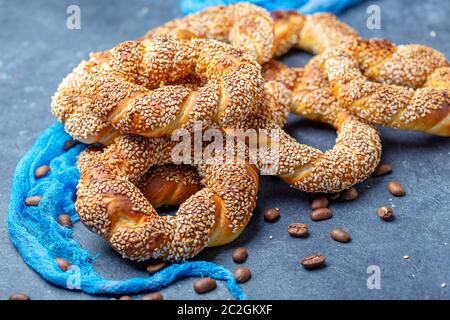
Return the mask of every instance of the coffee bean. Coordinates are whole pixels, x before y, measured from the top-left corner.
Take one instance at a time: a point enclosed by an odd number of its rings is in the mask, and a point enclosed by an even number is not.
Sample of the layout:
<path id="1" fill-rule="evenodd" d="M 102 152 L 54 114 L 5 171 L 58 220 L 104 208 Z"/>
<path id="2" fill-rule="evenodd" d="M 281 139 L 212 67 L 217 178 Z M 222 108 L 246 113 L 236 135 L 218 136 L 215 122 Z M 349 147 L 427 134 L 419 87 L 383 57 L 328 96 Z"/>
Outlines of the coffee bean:
<path id="1" fill-rule="evenodd" d="M 40 201 L 41 201 L 42 197 L 43 196 L 30 196 L 32 197 L 27 197 L 25 200 L 25 205 L 30 206 L 38 206 Z"/>
<path id="2" fill-rule="evenodd" d="M 346 201 L 350 201 L 355 200 L 358 196 L 358 192 L 355 187 L 351 187 L 341 192 L 341 194 L 339 200 Z"/>
<path id="3" fill-rule="evenodd" d="M 141 300 L 164 300 L 163 295 L 160 293 L 149 293 L 151 294 L 147 294 L 141 297 Z"/>
<path id="4" fill-rule="evenodd" d="M 323 255 L 319 254 L 312 254 L 314 255 L 307 256 L 301 259 L 300 262 L 303 267 L 307 269 L 314 269 L 323 266 L 325 263 L 325 258 Z"/>
<path id="5" fill-rule="evenodd" d="M 378 216 L 383 220 L 388 221 L 392 219 L 393 217 L 393 209 L 390 207 L 380 207 L 377 211 Z"/>
<path id="6" fill-rule="evenodd" d="M 148 265 L 146 269 L 149 274 L 153 274 L 160 271 L 165 268 L 166 264 L 166 262 L 158 260 L 156 260 Z"/>
<path id="7" fill-rule="evenodd" d="M 246 260 L 248 256 L 248 252 L 246 248 L 240 247 L 236 249 L 235 249 L 232 255 L 232 258 L 234 262 L 238 263 L 242 263 Z"/>
<path id="8" fill-rule="evenodd" d="M 73 139 L 71 139 L 67 141 L 64 144 L 63 149 L 66 151 L 78 144 L 78 141 Z"/>
<path id="9" fill-rule="evenodd" d="M 288 234 L 294 237 L 304 237 L 308 235 L 308 230 L 309 232 L 308 225 L 304 223 L 293 223 L 288 225 Z"/>
<path id="10" fill-rule="evenodd" d="M 269 208 L 271 209 L 267 209 L 264 214 L 264 220 L 269 222 L 273 222 L 277 221 L 280 217 L 280 212 L 278 208 Z"/>
<path id="11" fill-rule="evenodd" d="M 133 300 L 133 298 L 127 295 L 123 296 L 122 296 L 117 300 Z"/>
<path id="12" fill-rule="evenodd" d="M 27 295 L 23 293 L 14 293 L 16 294 L 12 294 L 9 298 L 9 300 L 31 300 L 31 298 Z"/>
<path id="13" fill-rule="evenodd" d="M 330 232 L 330 234 L 331 238 L 339 242 L 346 243 L 350 242 L 351 241 L 351 237 L 348 232 L 342 229 L 335 229 Z"/>
<path id="14" fill-rule="evenodd" d="M 328 198 L 324 197 L 318 197 L 320 198 L 315 198 L 311 203 L 311 209 L 314 210 L 321 208 L 325 208 L 329 206 L 329 202 Z"/>
<path id="15" fill-rule="evenodd" d="M 67 271 L 71 264 L 70 263 L 70 262 L 62 258 L 55 258 L 55 261 L 59 268 L 63 271 Z"/>
<path id="16" fill-rule="evenodd" d="M 391 194 L 398 197 L 404 196 L 406 194 L 403 187 L 401 185 L 397 180 L 392 180 L 387 186 L 388 189 Z"/>
<path id="17" fill-rule="evenodd" d="M 44 177 L 50 170 L 50 168 L 46 165 L 45 165 L 38 167 L 35 171 L 35 177 L 38 178 Z"/>
<path id="18" fill-rule="evenodd" d="M 378 166 L 373 173 L 373 175 L 378 176 L 382 176 L 392 172 L 392 168 L 391 165 L 384 163 L 383 164 L 379 164 Z"/>
<path id="19" fill-rule="evenodd" d="M 251 277 L 251 272 L 249 268 L 244 267 L 240 267 L 235 270 L 234 275 L 237 283 L 243 283 L 248 281 Z"/>
<path id="20" fill-rule="evenodd" d="M 339 191 L 338 193 L 333 193 L 328 195 L 328 198 L 331 200 L 335 200 L 339 199 L 340 195 Z"/>
<path id="21" fill-rule="evenodd" d="M 194 283 L 193 286 L 194 290 L 198 293 L 200 294 L 208 292 L 215 289 L 217 287 L 216 280 L 215 280 L 211 278 L 202 278 Z"/>
<path id="22" fill-rule="evenodd" d="M 66 214 L 60 214 L 57 220 L 60 225 L 64 227 L 72 227 L 72 221 L 70 216 Z"/>
<path id="23" fill-rule="evenodd" d="M 310 214 L 310 216 L 311 220 L 315 221 L 319 221 L 327 219 L 329 219 L 332 217 L 332 213 L 330 209 L 328 208 L 318 208 L 320 209 L 313 210 Z"/>

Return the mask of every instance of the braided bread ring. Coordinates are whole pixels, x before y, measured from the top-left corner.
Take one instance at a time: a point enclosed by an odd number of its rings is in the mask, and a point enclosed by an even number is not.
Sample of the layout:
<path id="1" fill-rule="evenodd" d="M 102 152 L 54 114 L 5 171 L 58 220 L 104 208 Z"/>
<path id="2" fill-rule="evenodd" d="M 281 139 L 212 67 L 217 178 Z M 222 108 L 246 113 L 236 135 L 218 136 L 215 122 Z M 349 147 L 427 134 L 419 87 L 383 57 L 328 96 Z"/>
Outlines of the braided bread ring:
<path id="1" fill-rule="evenodd" d="M 205 187 L 188 198 L 180 207 L 176 216 L 159 216 L 138 188 L 136 184 L 152 164 L 170 163 L 170 153 L 175 144 L 167 138 L 148 139 L 138 136 L 124 135 L 119 137 L 101 153 L 86 158 L 79 163 L 81 175 L 77 193 L 76 208 L 81 220 L 93 231 L 107 239 L 112 247 L 125 257 L 135 260 L 144 260 L 150 258 L 161 258 L 173 261 L 178 261 L 193 257 L 205 247 L 225 244 L 235 239 L 245 227 L 251 216 L 256 203 L 258 184 L 258 177 L 255 167 L 245 163 L 203 164 L 196 166 Z"/>
<path id="2" fill-rule="evenodd" d="M 270 60 L 272 56 L 274 36 L 273 31 L 273 23 L 268 12 L 263 8 L 247 3 L 238 3 L 226 6 L 217 6 L 206 9 L 198 13 L 170 21 L 162 26 L 150 30 L 143 38 L 152 38 L 159 35 L 166 34 L 173 34 L 182 39 L 197 38 L 202 38 L 215 39 L 224 42 L 229 42 L 234 46 L 242 49 L 256 57 L 259 63 L 264 63 Z"/>
<path id="3" fill-rule="evenodd" d="M 359 116 L 371 122 L 405 130 L 415 130 L 443 136 L 450 136 L 450 100 L 449 96 L 450 82 L 450 64 L 444 55 L 428 47 L 419 45 L 406 45 L 396 46 L 386 40 L 365 40 L 356 39 L 342 43 L 334 48 L 330 48 L 325 54 L 325 61 L 324 66 L 332 85 L 334 93 L 345 107 Z"/>
<path id="4" fill-rule="evenodd" d="M 90 61 L 81 63 L 60 85 L 53 99 L 52 111 L 57 118 L 64 123 L 67 131 L 77 139 L 86 143 L 101 142 L 106 144 L 117 136 L 117 132 L 138 134 L 148 137 L 158 137 L 169 134 L 180 127 L 190 129 L 195 120 L 202 120 L 205 124 L 217 122 L 220 126 L 233 125 L 255 105 L 254 100 L 261 96 L 263 83 L 259 65 L 248 55 L 224 43 L 204 39 L 180 40 L 170 36 L 162 36 L 149 40 L 123 42 L 109 51 L 93 55 Z M 157 88 L 161 85 L 173 83 L 193 75 L 205 84 L 197 90 L 181 85 L 169 85 Z"/>
<path id="5" fill-rule="evenodd" d="M 136 185 L 145 197 L 154 208 L 165 206 L 178 206 L 188 199 L 192 195 L 202 189 L 201 179 L 197 172 L 192 166 L 184 165 L 164 164 L 166 165 L 157 165 L 150 168 L 136 183 Z M 105 149 L 93 145 L 83 151 L 78 157 L 77 166 L 82 170 L 89 165 L 93 158 L 98 156 Z"/>

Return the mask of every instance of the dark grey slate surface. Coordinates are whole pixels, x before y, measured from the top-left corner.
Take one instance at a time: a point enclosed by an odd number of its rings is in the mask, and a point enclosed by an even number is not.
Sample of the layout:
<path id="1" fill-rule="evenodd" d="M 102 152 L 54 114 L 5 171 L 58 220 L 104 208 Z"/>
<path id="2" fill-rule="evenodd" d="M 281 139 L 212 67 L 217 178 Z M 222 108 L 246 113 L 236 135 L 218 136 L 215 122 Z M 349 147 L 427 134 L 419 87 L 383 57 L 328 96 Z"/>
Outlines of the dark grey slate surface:
<path id="1" fill-rule="evenodd" d="M 216 262 L 233 269 L 237 267 L 229 258 L 234 247 L 246 246 L 251 254 L 246 264 L 252 269 L 253 279 L 243 286 L 249 297 L 259 299 L 449 299 L 450 288 L 440 288 L 442 282 L 450 283 L 450 139 L 382 128 L 383 159 L 394 166 L 394 174 L 385 177 L 371 178 L 357 187 L 361 194 L 357 202 L 333 204 L 334 219 L 316 223 L 309 222 L 307 194 L 291 189 L 276 178 L 263 177 L 258 208 L 250 225 L 238 240 L 224 247 L 205 250 L 198 258 Z M 23 291 L 38 299 L 90 299 L 94 297 L 78 292 L 70 292 L 52 286 L 26 266 L 9 241 L 6 221 L 11 179 L 16 163 L 45 128 L 55 121 L 50 112 L 50 99 L 58 83 L 90 51 L 106 49 L 121 41 L 138 37 L 150 28 L 180 15 L 177 0 L 129 1 L 26 1 L 0 0 L 0 240 L 0 299 L 7 298 L 12 292 Z M 365 37 L 384 37 L 399 43 L 424 43 L 450 55 L 449 23 L 450 1 L 389 1 L 385 0 L 360 4 L 340 16 Z M 102 256 L 95 265 L 104 276 L 118 279 L 134 275 L 144 275 L 143 266 L 123 261 L 109 249 L 101 239 L 86 231 L 82 225 L 76 225 L 76 236 L 86 247 Z M 332 146 L 335 134 L 332 129 L 293 117 L 287 126 L 288 131 L 303 142 L 324 149 Z M 166 299 L 208 299 L 231 298 L 222 283 L 215 291 L 199 297 L 192 290 L 193 279 L 185 279 L 163 290 Z M 327 267 L 313 272 L 306 271 L 297 263 L 301 256 L 320 251 L 327 256 Z M 67 30 L 65 10 L 69 4 L 79 4 L 81 8 L 81 30 Z M 311 235 L 306 239 L 292 239 L 286 232 L 287 224 L 300 221 L 310 223 Z M 367 6 L 373 3 L 381 6 L 382 30 L 366 29 Z M 381 290 L 369 290 L 366 285 L 368 265 L 378 265 L 381 269 Z M 329 239 L 328 232 L 335 227 L 344 227 L 353 235 L 353 241 L 345 245 Z M 386 190 L 386 183 L 393 178 L 399 179 L 409 193 L 403 198 L 393 198 Z M 395 206 L 396 220 L 390 223 L 383 222 L 374 213 L 381 204 Z M 279 207 L 283 215 L 276 224 L 263 223 L 262 212 L 266 207 Z M 302 66 L 308 59 L 307 54 L 293 53 L 284 60 L 291 65 Z M 405 254 L 411 256 L 409 260 L 402 259 Z M 435 38 L 429 35 L 435 30 Z"/>

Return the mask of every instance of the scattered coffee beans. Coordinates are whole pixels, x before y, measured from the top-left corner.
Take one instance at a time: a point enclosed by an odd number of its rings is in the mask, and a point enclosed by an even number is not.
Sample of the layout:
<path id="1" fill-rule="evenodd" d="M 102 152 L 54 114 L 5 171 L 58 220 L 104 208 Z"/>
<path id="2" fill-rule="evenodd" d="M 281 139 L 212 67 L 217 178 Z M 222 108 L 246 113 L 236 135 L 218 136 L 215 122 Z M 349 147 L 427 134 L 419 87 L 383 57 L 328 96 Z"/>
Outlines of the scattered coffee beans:
<path id="1" fill-rule="evenodd" d="M 61 226 L 66 227 L 72 227 L 72 221 L 70 216 L 66 214 L 60 214 L 58 217 L 58 222 Z"/>
<path id="2" fill-rule="evenodd" d="M 31 298 L 27 295 L 23 293 L 14 293 L 16 294 L 12 294 L 9 298 L 9 300 L 31 300 Z"/>
<path id="3" fill-rule="evenodd" d="M 42 165 L 44 166 L 41 166 L 35 170 L 35 177 L 38 178 L 44 177 L 50 170 L 50 168 L 46 165 Z"/>
<path id="4" fill-rule="evenodd" d="M 75 146 L 78 142 L 78 141 L 72 139 L 67 141 L 66 141 L 63 147 L 66 151 Z"/>
<path id="5" fill-rule="evenodd" d="M 25 200 L 25 204 L 28 206 L 38 206 L 40 201 L 42 198 L 42 196 L 30 196 L 32 197 L 27 197 Z"/>
<path id="6" fill-rule="evenodd" d="M 307 256 L 301 259 L 300 262 L 303 267 L 307 269 L 314 269 L 323 266 L 325 263 L 325 258 L 323 255 L 319 254 L 312 254 L 314 255 Z"/>
<path id="7" fill-rule="evenodd" d="M 328 198 L 331 200 L 335 200 L 339 199 L 340 195 L 339 191 L 338 193 L 335 193 L 329 194 Z"/>
<path id="8" fill-rule="evenodd" d="M 288 225 L 288 233 L 293 237 L 305 237 L 307 236 L 309 231 L 308 226 L 307 224 L 303 223 L 293 223 Z"/>
<path id="9" fill-rule="evenodd" d="M 392 168 L 391 165 L 384 163 L 383 164 L 379 164 L 378 166 L 373 173 L 373 175 L 378 176 L 382 176 L 392 172 Z"/>
<path id="10" fill-rule="evenodd" d="M 165 262 L 161 260 L 156 260 L 148 265 L 146 269 L 149 274 L 153 274 L 160 271 L 161 270 L 166 267 L 166 262 Z"/>
<path id="11" fill-rule="evenodd" d="M 332 213 L 330 209 L 328 208 L 318 208 L 320 209 L 313 210 L 310 214 L 310 216 L 311 220 L 315 221 L 319 221 L 327 219 L 329 219 L 332 217 Z"/>
<path id="12" fill-rule="evenodd" d="M 238 263 L 242 263 L 246 260 L 248 256 L 248 252 L 246 248 L 240 247 L 236 249 L 235 249 L 232 255 L 232 258 L 234 262 Z"/>
<path id="13" fill-rule="evenodd" d="M 311 209 L 314 210 L 321 208 L 325 208 L 328 207 L 329 203 L 329 202 L 328 198 L 324 197 L 318 197 L 320 198 L 315 198 L 311 203 Z"/>
<path id="14" fill-rule="evenodd" d="M 393 209 L 390 207 L 380 207 L 377 211 L 378 216 L 383 220 L 387 221 L 392 219 L 393 217 Z"/>
<path id="15" fill-rule="evenodd" d="M 163 297 L 164 296 L 160 293 L 152 293 L 144 295 L 141 298 L 141 300 L 164 300 Z"/>
<path id="16" fill-rule="evenodd" d="M 358 192 L 355 187 L 350 187 L 350 188 L 345 190 L 342 192 L 341 193 L 339 200 L 346 201 L 350 201 L 355 200 L 358 196 Z"/>
<path id="17" fill-rule="evenodd" d="M 330 234 L 331 238 L 338 242 L 347 243 L 351 241 L 351 237 L 349 233 L 346 231 L 342 229 L 335 229 L 330 232 Z"/>
<path id="18" fill-rule="evenodd" d="M 235 278 L 237 283 L 243 283 L 248 281 L 251 277 L 251 272 L 249 268 L 243 267 L 239 267 L 241 268 L 236 269 L 234 273 Z"/>
<path id="19" fill-rule="evenodd" d="M 67 271 L 71 264 L 70 263 L 70 262 L 62 258 L 55 258 L 55 261 L 59 268 L 63 271 Z"/>
<path id="20" fill-rule="evenodd" d="M 194 283 L 193 286 L 194 290 L 198 293 L 200 294 L 208 292 L 215 289 L 217 287 L 216 280 L 215 280 L 211 278 L 202 278 Z"/>
<path id="21" fill-rule="evenodd" d="M 269 222 L 273 222 L 277 221 L 280 217 L 280 212 L 278 208 L 269 208 L 271 209 L 267 209 L 264 214 L 264 220 Z"/>
<path id="22" fill-rule="evenodd" d="M 404 196 L 406 194 L 403 188 L 399 182 L 395 180 L 392 180 L 387 186 L 388 189 L 391 194 L 398 197 Z"/>
<path id="23" fill-rule="evenodd" d="M 117 300 L 133 300 L 132 297 L 125 295 L 126 296 L 122 296 Z"/>

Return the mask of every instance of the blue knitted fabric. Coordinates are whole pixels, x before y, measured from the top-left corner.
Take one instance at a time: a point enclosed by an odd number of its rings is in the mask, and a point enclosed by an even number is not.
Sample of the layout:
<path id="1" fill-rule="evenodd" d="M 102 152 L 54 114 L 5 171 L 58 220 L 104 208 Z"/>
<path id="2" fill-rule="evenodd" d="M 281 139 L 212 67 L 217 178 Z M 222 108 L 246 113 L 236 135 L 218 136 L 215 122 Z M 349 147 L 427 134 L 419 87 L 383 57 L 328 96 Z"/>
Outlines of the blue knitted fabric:
<path id="1" fill-rule="evenodd" d="M 364 0 L 246 0 L 245 2 L 256 4 L 269 10 L 286 9 L 290 9 L 297 10 L 303 13 L 327 12 L 331 12 L 336 14 Z M 243 0 L 180 0 L 182 13 L 186 15 L 197 12 L 208 7 L 219 5 L 226 5 L 238 2 L 243 2 Z"/>
<path id="2" fill-rule="evenodd" d="M 57 222 L 58 215 L 63 212 L 69 214 L 74 222 L 79 220 L 74 207 L 74 201 L 79 174 L 76 164 L 76 158 L 86 146 L 81 143 L 67 151 L 63 149 L 64 143 L 70 138 L 61 123 L 56 123 L 44 131 L 33 146 L 19 162 L 13 177 L 11 196 L 8 215 L 8 223 L 11 240 L 26 263 L 44 278 L 55 285 L 65 288 L 79 290 L 93 294 L 110 294 L 114 295 L 129 294 L 145 291 L 156 291 L 183 277 L 209 277 L 224 281 L 231 294 L 238 299 L 245 299 L 245 295 L 236 282 L 232 273 L 225 268 L 211 262 L 191 261 L 178 264 L 173 264 L 152 276 L 119 280 L 109 280 L 102 277 L 97 273 L 93 266 L 97 256 L 91 254 L 72 238 L 72 229 L 60 226 Z M 336 13 L 362 0 L 318 0 L 314 1 L 298 0 L 253 0 L 251 1 L 270 10 L 279 9 L 298 9 L 305 13 L 328 11 Z M 181 0 L 182 10 L 184 14 L 195 12 L 209 6 L 239 2 L 232 0 Z M 64 273 L 53 260 L 58 257 L 65 258 L 74 266 Z M 38 206 L 24 206 L 24 198 L 38 194 L 43 197 Z M 44 178 L 36 179 L 33 171 L 42 165 L 49 165 L 51 170 Z"/>

